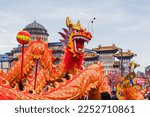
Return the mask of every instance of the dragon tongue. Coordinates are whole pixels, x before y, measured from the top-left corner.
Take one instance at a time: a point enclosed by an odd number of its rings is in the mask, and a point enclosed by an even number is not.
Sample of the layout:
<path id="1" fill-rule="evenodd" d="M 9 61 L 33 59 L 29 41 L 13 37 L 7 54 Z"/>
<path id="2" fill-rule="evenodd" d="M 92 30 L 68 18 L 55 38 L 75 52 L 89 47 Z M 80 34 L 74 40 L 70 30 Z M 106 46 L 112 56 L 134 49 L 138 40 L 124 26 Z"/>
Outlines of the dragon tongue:
<path id="1" fill-rule="evenodd" d="M 77 41 L 76 39 L 76 43 L 77 47 L 76 45 L 77 49 L 80 48 L 80 49 L 84 47 L 84 40 L 78 39 Z"/>

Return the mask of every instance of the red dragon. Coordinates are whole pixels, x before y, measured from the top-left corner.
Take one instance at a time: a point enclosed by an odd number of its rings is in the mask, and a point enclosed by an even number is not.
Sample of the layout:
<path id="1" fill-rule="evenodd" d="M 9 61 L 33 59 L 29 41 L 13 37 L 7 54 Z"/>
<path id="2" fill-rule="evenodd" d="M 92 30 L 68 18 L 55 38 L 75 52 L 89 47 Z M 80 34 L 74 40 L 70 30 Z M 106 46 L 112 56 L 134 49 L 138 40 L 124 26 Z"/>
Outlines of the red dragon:
<path id="1" fill-rule="evenodd" d="M 63 38 L 62 42 L 65 44 L 65 53 L 61 61 L 58 65 L 54 65 L 53 63 L 55 59 L 52 54 L 52 49 L 48 49 L 48 44 L 43 42 L 39 39 L 30 43 L 24 54 L 23 77 L 21 80 L 21 70 L 20 72 L 21 64 L 21 58 L 17 61 L 7 74 L 0 70 L 0 99 L 5 100 L 12 100 L 10 99 L 21 100 L 35 99 L 42 100 L 59 100 L 78 99 L 82 99 L 85 95 L 89 95 L 89 99 L 100 99 L 100 93 L 105 92 L 109 92 L 110 90 L 109 86 L 108 86 L 104 70 L 103 69 L 102 64 L 94 64 L 86 68 L 83 67 L 84 53 L 84 43 L 89 42 L 92 38 L 91 33 L 86 31 L 86 29 L 82 27 L 79 20 L 75 25 L 67 16 L 66 23 L 68 29 L 63 29 L 66 34 L 59 32 Z M 19 91 L 19 85 L 20 79 L 23 85 L 23 91 Z M 35 76 L 36 68 L 37 70 L 37 78 Z"/>

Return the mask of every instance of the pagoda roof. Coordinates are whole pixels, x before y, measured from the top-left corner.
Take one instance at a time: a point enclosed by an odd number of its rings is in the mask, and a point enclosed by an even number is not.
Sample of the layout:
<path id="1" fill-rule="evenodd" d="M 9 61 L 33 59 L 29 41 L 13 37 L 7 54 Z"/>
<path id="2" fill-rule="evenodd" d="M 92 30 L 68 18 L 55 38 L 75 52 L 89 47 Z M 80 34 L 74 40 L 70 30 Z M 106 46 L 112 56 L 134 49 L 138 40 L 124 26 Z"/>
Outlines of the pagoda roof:
<path id="1" fill-rule="evenodd" d="M 63 46 L 62 42 L 50 42 L 49 44 L 48 42 L 48 47 L 57 46 Z"/>
<path id="2" fill-rule="evenodd" d="M 132 59 L 133 57 L 138 56 L 129 50 L 127 52 L 122 52 L 122 54 L 121 54 L 121 52 L 114 54 L 114 57 L 117 57 L 118 59 L 121 59 L 121 57 L 122 57 L 122 59 Z M 122 56 L 121 56 L 122 55 Z"/>
<path id="3" fill-rule="evenodd" d="M 4 55 L 0 55 L 0 62 L 6 62 L 14 60 L 13 59 L 13 58 L 8 56 L 7 54 L 2 54 Z"/>
<path id="4" fill-rule="evenodd" d="M 85 58 L 90 58 L 97 57 L 97 54 L 95 53 L 85 53 Z"/>
<path id="5" fill-rule="evenodd" d="M 96 60 L 97 60 L 97 56 L 98 57 L 96 52 L 89 49 L 86 49 L 84 54 L 85 56 L 84 55 L 85 61 Z"/>
<path id="6" fill-rule="evenodd" d="M 120 67 L 120 61 L 115 61 L 113 65 L 113 67 Z M 136 63 L 135 62 L 135 67 L 139 67 L 140 65 Z M 131 62 L 129 67 L 131 67 L 132 63 Z"/>
<path id="7" fill-rule="evenodd" d="M 115 53 L 120 49 L 114 44 L 111 46 L 102 46 L 100 45 L 96 48 L 91 49 L 93 50 L 100 54 L 101 53 Z"/>
<path id="8" fill-rule="evenodd" d="M 26 26 L 23 30 L 25 30 L 29 32 L 31 34 L 38 34 L 50 36 L 49 35 L 47 32 L 47 31 L 44 26 L 38 23 L 34 20 L 35 21 L 31 23 Z"/>

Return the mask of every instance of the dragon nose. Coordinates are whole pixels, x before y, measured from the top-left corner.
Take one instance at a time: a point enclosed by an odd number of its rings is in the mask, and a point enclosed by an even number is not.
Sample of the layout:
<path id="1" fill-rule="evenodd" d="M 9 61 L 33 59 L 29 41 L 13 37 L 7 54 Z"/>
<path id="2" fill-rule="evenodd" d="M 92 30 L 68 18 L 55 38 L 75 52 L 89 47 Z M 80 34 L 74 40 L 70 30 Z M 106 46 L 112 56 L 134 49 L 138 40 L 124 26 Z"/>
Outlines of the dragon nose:
<path id="1" fill-rule="evenodd" d="M 85 32 L 86 35 L 92 37 L 91 33 L 89 32 Z"/>

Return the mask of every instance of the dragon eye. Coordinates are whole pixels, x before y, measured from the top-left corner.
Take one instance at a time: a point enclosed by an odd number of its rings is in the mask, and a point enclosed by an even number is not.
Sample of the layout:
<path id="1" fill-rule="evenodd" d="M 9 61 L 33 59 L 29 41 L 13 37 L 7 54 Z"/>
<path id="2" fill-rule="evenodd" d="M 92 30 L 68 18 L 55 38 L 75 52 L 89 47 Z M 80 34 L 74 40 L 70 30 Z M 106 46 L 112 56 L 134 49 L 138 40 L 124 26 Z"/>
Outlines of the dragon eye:
<path id="1" fill-rule="evenodd" d="M 79 30 L 75 30 L 76 33 L 80 31 Z"/>

